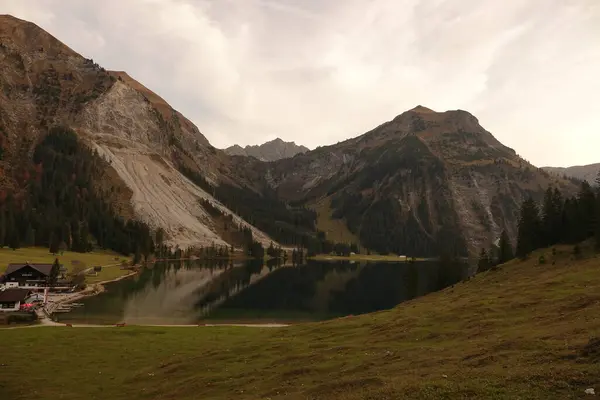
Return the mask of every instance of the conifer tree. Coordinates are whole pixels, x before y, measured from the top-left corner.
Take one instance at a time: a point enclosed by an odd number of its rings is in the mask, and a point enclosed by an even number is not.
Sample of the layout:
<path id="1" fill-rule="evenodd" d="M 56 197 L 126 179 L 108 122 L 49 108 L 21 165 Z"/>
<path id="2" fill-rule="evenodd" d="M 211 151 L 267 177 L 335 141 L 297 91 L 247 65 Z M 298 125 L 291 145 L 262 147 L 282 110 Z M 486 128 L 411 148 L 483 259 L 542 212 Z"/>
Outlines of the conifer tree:
<path id="1" fill-rule="evenodd" d="M 542 240 L 541 233 L 541 223 L 538 209 L 533 199 L 530 197 L 524 201 L 521 208 L 520 217 L 518 224 L 518 239 L 516 255 L 521 258 L 524 258 L 534 250 L 540 247 Z"/>
<path id="2" fill-rule="evenodd" d="M 35 244 L 35 231 L 32 227 L 30 223 L 26 228 L 25 245 L 25 246 L 30 247 L 34 246 Z"/>
<path id="3" fill-rule="evenodd" d="M 596 178 L 596 186 L 597 184 L 596 193 L 596 210 L 595 217 L 596 215 L 595 224 L 595 240 L 596 250 L 600 252 L 600 169 Z"/>
<path id="4" fill-rule="evenodd" d="M 490 258 L 488 254 L 484 248 L 482 248 L 480 254 L 478 264 L 478 272 L 483 272 L 488 270 L 491 266 L 491 262 Z"/>
<path id="5" fill-rule="evenodd" d="M 559 242 L 562 234 L 562 214 L 563 202 L 562 195 L 558 189 L 553 190 L 549 187 L 545 193 L 542 211 L 542 224 L 544 236 L 543 241 L 544 239 L 543 245 L 548 246 L 555 244 Z"/>
<path id="6" fill-rule="evenodd" d="M 577 197 L 578 207 L 578 241 L 584 240 L 587 238 L 594 236 L 596 224 L 596 196 L 590 184 L 586 181 L 582 182 L 580 190 Z"/>
<path id="7" fill-rule="evenodd" d="M 0 248 L 4 247 L 6 243 L 6 228 L 7 223 L 6 218 L 6 213 L 4 205 L 0 210 Z"/>
<path id="8" fill-rule="evenodd" d="M 58 258 L 55 258 L 55 260 L 52 267 L 50 277 L 49 276 L 50 283 L 56 283 L 60 270 L 60 264 Z"/>
<path id="9" fill-rule="evenodd" d="M 549 245 L 553 244 L 553 230 L 554 211 L 553 192 L 549 186 L 545 193 L 544 198 L 542 212 L 542 223 L 544 234 L 544 244 Z"/>
<path id="10" fill-rule="evenodd" d="M 59 242 L 54 232 L 52 232 L 50 233 L 49 244 L 49 252 L 53 254 L 57 254 L 59 251 Z"/>
<path id="11" fill-rule="evenodd" d="M 506 231 L 504 229 L 500 237 L 498 255 L 498 264 L 502 264 L 507 262 L 514 258 L 513 249 L 510 240 Z"/>

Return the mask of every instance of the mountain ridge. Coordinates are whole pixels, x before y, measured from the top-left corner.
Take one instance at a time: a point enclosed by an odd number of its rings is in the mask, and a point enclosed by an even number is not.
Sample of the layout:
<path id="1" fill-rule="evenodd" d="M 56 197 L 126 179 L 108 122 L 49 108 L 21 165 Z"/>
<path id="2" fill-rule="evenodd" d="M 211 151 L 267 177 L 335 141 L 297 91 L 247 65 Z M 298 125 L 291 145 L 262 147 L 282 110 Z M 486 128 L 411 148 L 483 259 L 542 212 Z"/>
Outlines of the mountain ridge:
<path id="1" fill-rule="evenodd" d="M 164 100 L 124 73 L 107 71 L 91 60 L 82 57 L 34 24 L 9 16 L 2 16 L 0 20 L 0 81 L 3 90 L 0 94 L 0 129 L 3 134 L 0 167 L 0 189 L 22 191 L 31 184 L 19 178 L 20 171 L 30 169 L 33 150 L 52 126 L 63 125 L 75 131 L 80 139 L 108 163 L 107 173 L 100 177 L 92 177 L 96 186 L 105 188 L 108 203 L 122 205 L 119 213 L 126 219 L 134 218 L 145 222 L 153 229 L 164 229 L 170 244 L 185 247 L 196 245 L 229 245 L 219 234 L 212 217 L 199 203 L 200 198 L 207 200 L 233 218 L 235 223 L 251 229 L 256 239 L 266 244 L 271 243 L 271 238 L 236 215 L 204 189 L 198 187 L 180 172 L 182 168 L 198 171 L 201 165 L 207 182 L 228 181 L 227 156 L 210 145 L 206 139 L 195 126 L 167 104 Z"/>
<path id="2" fill-rule="evenodd" d="M 600 163 L 595 163 L 593 164 L 583 165 L 579 165 L 567 167 L 555 167 L 547 166 L 541 168 L 548 172 L 556 174 L 563 175 L 574 178 L 580 180 L 589 182 L 591 184 L 595 184 L 600 172 Z"/>
<path id="3" fill-rule="evenodd" d="M 240 156 L 247 156 L 254 157 L 261 161 L 276 161 L 281 159 L 294 157 L 295 155 L 309 151 L 307 147 L 301 145 L 297 145 L 294 141 L 286 142 L 279 138 L 275 138 L 260 145 L 249 145 L 242 147 L 236 144 L 223 150 L 229 155 Z"/>
<path id="4" fill-rule="evenodd" d="M 327 220 L 341 222 L 366 248 L 383 253 L 435 256 L 444 253 L 473 256 L 496 239 L 504 229 L 514 241 L 519 207 L 524 198 L 531 196 L 539 201 L 549 184 L 571 194 L 575 184 L 534 167 L 484 129 L 474 115 L 462 110 L 437 112 L 421 105 L 404 112 L 360 136 L 266 163 L 254 157 L 231 156 L 211 145 L 198 128 L 156 94 L 123 71 L 108 71 L 76 53 L 35 25 L 10 17 L 0 17 L 0 129 L 1 133 L 0 190 L 20 192 L 32 185 L 32 178 L 22 173 L 34 169 L 32 158 L 35 149 L 53 126 L 65 125 L 104 162 L 101 176 L 88 176 L 106 204 L 115 207 L 122 218 L 142 221 L 154 230 L 163 228 L 168 244 L 184 247 L 233 244 L 232 228 L 248 229 L 264 246 L 271 242 L 306 247 L 312 252 L 330 252 L 333 239 Z M 328 218 L 318 218 L 317 212 L 326 214 Z M 327 209 L 316 207 L 326 203 Z"/>
<path id="5" fill-rule="evenodd" d="M 431 110 L 413 109 L 399 115 L 364 134 L 333 145 L 320 147 L 310 152 L 268 166 L 271 183 L 282 197 L 290 201 L 317 201 L 325 197 L 331 199 L 333 217 L 344 219 L 353 233 L 357 233 L 363 245 L 377 249 L 377 242 L 390 244 L 378 247 L 378 251 L 399 253 L 416 252 L 421 255 L 441 253 L 440 242 L 456 240 L 461 253 L 472 255 L 498 238 L 501 231 L 506 229 L 511 239 L 515 237 L 518 212 L 521 202 L 530 195 L 540 201 L 544 190 L 552 184 L 572 194 L 574 185 L 557 177 L 553 177 L 520 158 L 515 151 L 499 142 L 494 136 L 479 125 L 477 118 L 465 111 L 457 110 L 438 113 Z"/>

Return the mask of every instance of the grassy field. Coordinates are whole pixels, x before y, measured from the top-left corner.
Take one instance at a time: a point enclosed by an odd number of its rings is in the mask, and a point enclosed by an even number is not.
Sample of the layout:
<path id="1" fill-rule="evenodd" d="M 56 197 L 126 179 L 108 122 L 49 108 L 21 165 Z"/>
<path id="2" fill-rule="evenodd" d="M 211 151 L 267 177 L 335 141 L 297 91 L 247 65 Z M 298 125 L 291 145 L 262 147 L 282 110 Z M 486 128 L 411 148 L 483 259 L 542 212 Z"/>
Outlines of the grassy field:
<path id="1" fill-rule="evenodd" d="M 15 250 L 4 248 L 0 248 L 0 274 L 4 272 L 8 264 L 13 263 L 23 263 L 28 261 L 32 263 L 53 263 L 56 258 L 69 270 L 73 269 L 72 261 L 79 261 L 86 268 L 99 265 L 102 266 L 115 264 L 119 264 L 121 260 L 130 258 L 110 252 L 101 252 L 79 253 L 66 251 L 61 255 L 56 256 L 50 253 L 47 248 L 33 247 L 35 248 L 22 248 Z M 105 268 L 96 276 L 87 276 L 86 281 L 91 283 L 113 279 L 128 273 L 130 271 L 122 271 L 118 266 Z"/>
<path id="2" fill-rule="evenodd" d="M 335 219 L 332 217 L 331 202 L 330 198 L 323 198 L 310 207 L 317 212 L 317 222 L 316 220 L 317 229 L 325 232 L 327 239 L 334 242 L 347 243 L 354 243 L 360 245 L 358 237 L 351 232 L 346 225 L 345 221 L 341 219 Z"/>
<path id="3" fill-rule="evenodd" d="M 572 259 L 571 248 L 560 248 L 556 256 L 546 250 L 547 265 L 537 265 L 538 253 L 525 263 L 515 261 L 439 292 L 401 304 L 393 310 L 348 318 L 272 329 L 221 327 L 162 328 L 144 327 L 107 328 L 41 328 L 6 330 L 0 332 L 2 351 L 0 382 L 0 399 L 73 399 L 92 398 L 129 399 L 412 399 L 558 399 L 585 398 L 586 388 L 600 388 L 600 258 Z"/>

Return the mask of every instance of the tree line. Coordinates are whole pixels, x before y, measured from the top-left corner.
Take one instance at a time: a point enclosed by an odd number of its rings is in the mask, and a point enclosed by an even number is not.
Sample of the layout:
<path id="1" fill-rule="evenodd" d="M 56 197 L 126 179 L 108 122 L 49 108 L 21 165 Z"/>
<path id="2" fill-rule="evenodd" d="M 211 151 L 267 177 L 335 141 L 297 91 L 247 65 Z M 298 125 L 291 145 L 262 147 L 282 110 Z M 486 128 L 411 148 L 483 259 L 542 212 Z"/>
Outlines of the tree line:
<path id="1" fill-rule="evenodd" d="M 523 259 L 527 257 L 535 250 L 559 244 L 571 244 L 576 245 L 575 252 L 579 251 L 578 243 L 593 238 L 597 250 L 600 250 L 600 171 L 596 180 L 598 185 L 595 189 L 586 181 L 581 182 L 579 191 L 575 196 L 565 197 L 558 188 L 549 187 L 545 192 L 543 202 L 539 206 L 530 196 L 521 204 L 518 226 L 517 243 L 514 253 L 506 232 L 502 233 L 498 249 L 487 252 L 483 249 L 480 256 L 480 269 L 485 269 L 491 266 L 508 261 L 516 256 Z"/>
<path id="2" fill-rule="evenodd" d="M 280 199 L 273 190 L 266 188 L 260 194 L 249 188 L 236 186 L 223 182 L 214 186 L 210 183 L 199 173 L 182 164 L 177 167 L 181 173 L 224 205 L 235 214 L 240 216 L 248 223 L 266 233 L 275 240 L 280 243 L 291 245 L 301 245 L 305 247 L 309 240 L 314 239 L 316 232 L 316 212 L 306 207 L 299 206 L 293 207 Z"/>
<path id="3" fill-rule="evenodd" d="M 0 246 L 8 246 L 14 249 L 24 246 L 46 246 L 53 254 L 63 250 L 86 252 L 95 247 L 110 249 L 125 255 L 138 254 L 147 256 L 154 252 L 155 245 L 151 229 L 145 223 L 121 218 L 105 198 L 92 184 L 94 178 L 99 176 L 106 167 L 105 162 L 94 152 L 78 141 L 77 135 L 71 129 L 63 127 L 53 127 L 39 144 L 35 147 L 33 155 L 33 167 L 24 173 L 24 191 L 11 193 L 0 192 Z"/>

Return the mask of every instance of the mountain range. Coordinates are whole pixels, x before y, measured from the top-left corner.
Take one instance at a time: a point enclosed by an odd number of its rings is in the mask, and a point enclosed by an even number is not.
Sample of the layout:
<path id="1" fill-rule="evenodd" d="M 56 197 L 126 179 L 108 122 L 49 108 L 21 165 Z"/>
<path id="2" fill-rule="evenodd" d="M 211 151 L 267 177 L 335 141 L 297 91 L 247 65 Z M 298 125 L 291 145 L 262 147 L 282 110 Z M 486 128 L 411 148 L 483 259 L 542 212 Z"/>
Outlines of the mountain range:
<path id="1" fill-rule="evenodd" d="M 569 194 L 577 190 L 574 182 L 531 165 L 485 130 L 474 116 L 463 110 L 439 112 L 420 106 L 405 112 L 358 137 L 311 151 L 279 140 L 242 149 L 249 157 L 229 155 L 242 147 L 224 151 L 214 148 L 198 128 L 159 96 L 122 71 L 108 71 L 68 47 L 34 24 L 7 15 L 0 17 L 0 199 L 4 202 L 9 192 L 16 203 L 3 206 L 10 221 L 12 210 L 30 209 L 15 226 L 30 226 L 30 218 L 43 207 L 48 211 L 38 218 L 38 228 L 20 228 L 21 237 L 32 232 L 35 243 L 51 240 L 36 233 L 43 224 L 53 224 L 49 235 L 74 238 L 74 229 L 96 239 L 121 221 L 135 221 L 164 232 L 165 243 L 179 246 L 238 245 L 245 231 L 262 243 L 322 247 L 323 239 L 350 241 L 377 252 L 429 256 L 446 252 L 472 256 L 498 238 L 504 229 L 514 241 L 520 204 L 529 195 L 539 201 L 550 184 Z M 71 160 L 64 179 L 69 190 L 51 186 L 56 179 L 46 165 L 65 159 Z M 47 215 L 69 199 L 74 206 L 61 208 L 65 220 L 50 220 Z M 74 140 L 91 152 L 92 165 L 77 157 Z M 115 215 L 115 221 L 89 222 L 97 211 Z M 40 186 L 52 189 L 52 197 L 40 202 Z M 94 208 L 88 208 L 84 199 L 93 198 Z M 132 231 L 128 224 L 120 231 L 126 236 Z M 53 135 L 58 126 L 63 133 Z M 135 242 L 130 249 L 143 245 Z"/>
<path id="2" fill-rule="evenodd" d="M 250 145 L 243 147 L 236 145 L 231 146 L 223 150 L 229 155 L 248 156 L 254 157 L 262 161 L 276 161 L 281 159 L 294 157 L 295 155 L 309 151 L 307 147 L 300 145 L 296 145 L 295 142 L 286 142 L 279 138 L 264 143 L 260 145 Z"/>
<path id="3" fill-rule="evenodd" d="M 551 173 L 559 175 L 564 176 L 575 178 L 583 181 L 587 181 L 591 184 L 595 184 L 597 178 L 600 172 L 600 163 L 594 163 L 596 164 L 583 165 L 579 166 L 563 167 L 543 167 L 543 169 Z"/>

